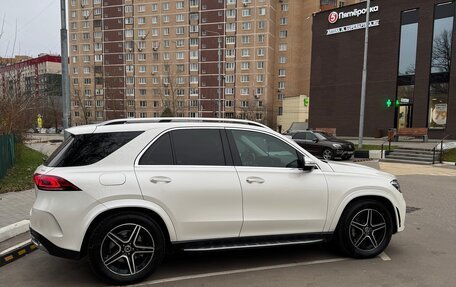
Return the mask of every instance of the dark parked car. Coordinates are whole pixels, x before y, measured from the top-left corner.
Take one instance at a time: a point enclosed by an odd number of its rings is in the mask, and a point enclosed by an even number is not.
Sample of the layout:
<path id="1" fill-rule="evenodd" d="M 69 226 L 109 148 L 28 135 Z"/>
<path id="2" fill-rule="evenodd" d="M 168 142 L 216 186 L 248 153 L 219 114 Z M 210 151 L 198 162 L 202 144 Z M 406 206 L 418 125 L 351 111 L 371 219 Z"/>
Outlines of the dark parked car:
<path id="1" fill-rule="evenodd" d="M 354 144 L 351 142 L 339 139 L 325 132 L 321 131 L 315 131 L 307 130 L 305 131 L 298 131 L 285 135 L 292 139 L 302 147 L 314 155 L 324 158 L 326 160 L 331 160 L 337 157 L 345 160 L 351 158 L 354 152 Z"/>

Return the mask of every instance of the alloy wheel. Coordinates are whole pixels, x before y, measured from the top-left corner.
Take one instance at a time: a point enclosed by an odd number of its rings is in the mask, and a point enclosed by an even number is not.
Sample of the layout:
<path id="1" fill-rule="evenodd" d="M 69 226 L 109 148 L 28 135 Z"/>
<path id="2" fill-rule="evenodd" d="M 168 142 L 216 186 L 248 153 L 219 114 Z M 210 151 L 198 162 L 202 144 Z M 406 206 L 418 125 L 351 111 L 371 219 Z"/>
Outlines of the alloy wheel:
<path id="1" fill-rule="evenodd" d="M 329 149 L 325 149 L 323 152 L 323 154 L 322 154 L 324 159 L 327 160 L 331 160 L 333 156 L 333 152 Z"/>
<path id="2" fill-rule="evenodd" d="M 113 273 L 124 276 L 130 276 L 138 273 L 148 266 L 154 256 L 155 248 L 155 243 L 153 237 L 146 228 L 138 224 L 130 223 L 126 223 L 115 227 L 108 232 L 103 239 L 100 250 L 100 256 L 105 267 Z"/>
<path id="3" fill-rule="evenodd" d="M 381 213 L 375 209 L 363 209 L 355 215 L 350 223 L 349 234 L 350 240 L 354 247 L 360 250 L 365 251 L 371 251 L 380 246 L 385 239 L 386 234 L 387 230 L 387 225 L 385 219 Z"/>

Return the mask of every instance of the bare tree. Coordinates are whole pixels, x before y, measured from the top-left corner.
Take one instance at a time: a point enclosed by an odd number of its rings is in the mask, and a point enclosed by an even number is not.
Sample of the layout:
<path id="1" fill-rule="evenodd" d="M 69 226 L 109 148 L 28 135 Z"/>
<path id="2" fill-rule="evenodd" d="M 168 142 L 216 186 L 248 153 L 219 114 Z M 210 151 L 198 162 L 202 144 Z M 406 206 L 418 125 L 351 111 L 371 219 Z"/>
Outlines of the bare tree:
<path id="1" fill-rule="evenodd" d="M 35 116 L 39 94 L 35 88 L 35 83 L 37 79 L 33 77 L 26 77 L 22 69 L 16 69 L 4 73 L 0 78 L 2 82 L 2 89 L 0 92 L 0 133 L 12 133 L 19 135 L 27 129 L 32 127 Z"/>
<path id="2" fill-rule="evenodd" d="M 63 113 L 62 110 L 62 97 L 61 76 L 56 74 L 46 74 L 41 77 L 40 90 L 40 97 L 42 109 L 41 115 L 43 116 L 44 126 L 53 126 L 57 130 L 62 124 Z"/>
<path id="3" fill-rule="evenodd" d="M 432 55 L 432 66 L 433 72 L 449 72 L 451 64 L 451 33 L 447 30 L 443 30 L 441 34 L 437 37 L 434 40 Z"/>
<path id="4" fill-rule="evenodd" d="M 160 83 L 160 88 L 157 90 L 161 99 L 163 109 L 162 116 L 167 117 L 173 117 L 179 115 L 186 107 L 186 103 L 183 96 L 179 96 L 179 90 L 183 89 L 184 86 L 183 77 L 184 70 L 179 65 L 173 64 L 167 61 L 162 65 L 163 73 Z"/>
<path id="5" fill-rule="evenodd" d="M 89 118 L 87 113 L 89 111 L 87 106 L 86 106 L 78 84 L 78 85 L 75 85 L 73 91 L 73 99 L 74 99 L 77 106 L 75 104 L 75 107 L 78 107 L 82 113 L 81 117 L 82 117 L 84 124 L 89 124 Z"/>
<path id="6" fill-rule="evenodd" d="M 244 106 L 240 108 L 241 113 L 237 115 L 240 118 L 258 122 L 263 123 L 265 122 L 264 114 L 265 110 L 263 106 L 260 106 L 260 101 L 255 100 L 253 106 L 251 103 L 253 102 L 248 102 L 247 106 Z"/>

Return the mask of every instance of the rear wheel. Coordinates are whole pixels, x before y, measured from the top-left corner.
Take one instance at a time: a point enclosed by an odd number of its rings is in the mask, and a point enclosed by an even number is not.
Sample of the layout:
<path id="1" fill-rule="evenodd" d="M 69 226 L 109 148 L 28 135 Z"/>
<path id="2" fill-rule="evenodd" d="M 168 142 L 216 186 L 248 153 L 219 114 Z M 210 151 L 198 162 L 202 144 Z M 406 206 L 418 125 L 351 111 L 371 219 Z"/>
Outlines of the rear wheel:
<path id="1" fill-rule="evenodd" d="M 336 230 L 336 243 L 342 252 L 354 258 L 370 258 L 382 253 L 389 243 L 392 235 L 393 228 L 391 216 L 389 212 L 383 205 L 376 201 L 369 200 L 367 201 L 360 201 L 353 204 L 348 207 L 342 216 Z"/>
<path id="2" fill-rule="evenodd" d="M 332 150 L 330 149 L 324 149 L 322 153 L 322 155 L 323 159 L 328 160 L 332 160 L 334 158 L 334 154 Z"/>
<path id="3" fill-rule="evenodd" d="M 128 284 L 142 280 L 154 271 L 157 266 L 161 263 L 165 253 L 165 240 L 162 232 L 158 224 L 151 218 L 139 213 L 121 213 L 104 220 L 96 227 L 90 238 L 88 251 L 90 264 L 93 271 L 105 281 L 109 283 L 118 284 Z"/>

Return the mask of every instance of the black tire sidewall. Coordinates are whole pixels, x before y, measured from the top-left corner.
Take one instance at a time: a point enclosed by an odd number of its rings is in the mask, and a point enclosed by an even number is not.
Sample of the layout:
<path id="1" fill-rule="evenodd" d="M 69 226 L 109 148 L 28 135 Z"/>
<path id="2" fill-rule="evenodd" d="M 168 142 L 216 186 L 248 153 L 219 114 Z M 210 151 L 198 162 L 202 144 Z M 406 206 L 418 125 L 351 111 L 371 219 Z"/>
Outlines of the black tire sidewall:
<path id="1" fill-rule="evenodd" d="M 366 201 L 359 201 L 348 206 L 342 216 L 336 232 L 337 236 L 338 244 L 344 253 L 355 258 L 372 258 L 383 252 L 388 245 L 391 239 L 393 227 L 392 216 L 386 207 L 377 201 L 368 200 Z M 350 224 L 354 216 L 360 211 L 367 208 L 371 208 L 381 213 L 385 220 L 386 226 L 386 231 L 384 239 L 381 244 L 371 251 L 363 251 L 354 246 L 351 241 L 349 236 L 350 228 Z"/>
<path id="2" fill-rule="evenodd" d="M 92 269 L 101 279 L 108 283 L 115 284 L 129 284 L 141 281 L 143 279 L 152 273 L 162 261 L 165 254 L 165 239 L 162 231 L 158 224 L 150 217 L 139 213 L 122 213 L 107 218 L 100 222 L 93 232 L 89 240 L 88 251 L 89 262 Z M 155 247 L 153 258 L 143 270 L 133 275 L 127 276 L 118 275 L 110 271 L 103 263 L 100 254 L 101 243 L 107 233 L 117 226 L 127 223 L 131 223 L 138 224 L 147 229 L 153 238 Z"/>

